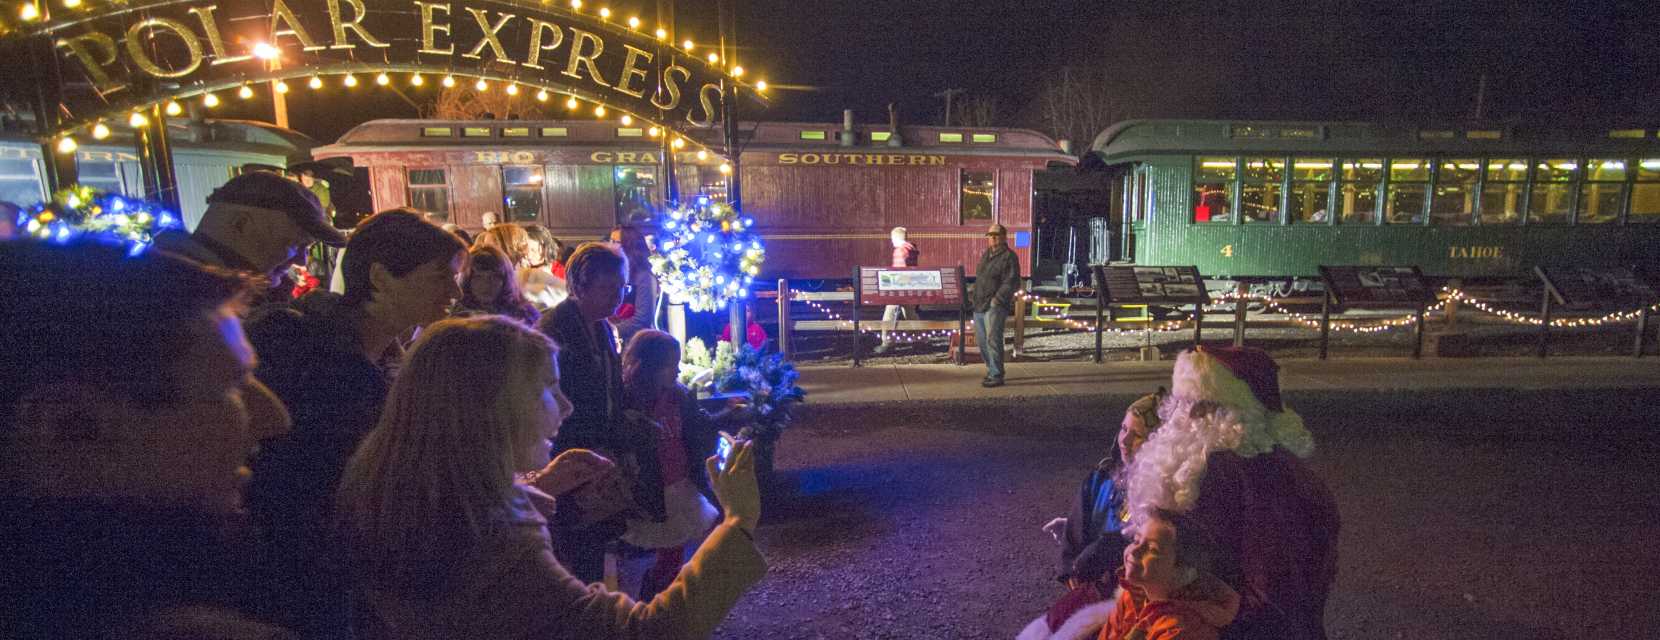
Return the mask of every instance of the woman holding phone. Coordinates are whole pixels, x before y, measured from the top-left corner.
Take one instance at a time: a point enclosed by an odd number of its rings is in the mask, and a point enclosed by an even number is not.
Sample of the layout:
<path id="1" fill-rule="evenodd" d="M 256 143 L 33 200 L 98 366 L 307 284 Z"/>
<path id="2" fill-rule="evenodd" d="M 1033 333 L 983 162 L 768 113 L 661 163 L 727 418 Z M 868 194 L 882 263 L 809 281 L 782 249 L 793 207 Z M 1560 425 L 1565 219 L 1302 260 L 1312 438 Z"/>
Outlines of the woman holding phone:
<path id="1" fill-rule="evenodd" d="M 544 516 L 533 506 L 533 491 L 514 479 L 530 472 L 541 492 L 557 496 L 608 472 L 612 463 L 587 450 L 568 450 L 549 463 L 550 441 L 572 408 L 560 391 L 555 346 L 544 335 L 497 316 L 450 319 L 433 325 L 419 338 L 391 392 L 379 423 L 350 460 L 338 496 L 338 528 L 360 580 L 358 634 L 370 638 L 456 637 L 475 638 L 707 638 L 742 594 L 765 574 L 765 563 L 751 536 L 761 513 L 751 448 L 741 444 L 724 470 L 716 471 L 713 458 L 703 461 L 725 514 L 684 570 L 656 597 L 642 603 L 576 579 L 553 557 Z"/>

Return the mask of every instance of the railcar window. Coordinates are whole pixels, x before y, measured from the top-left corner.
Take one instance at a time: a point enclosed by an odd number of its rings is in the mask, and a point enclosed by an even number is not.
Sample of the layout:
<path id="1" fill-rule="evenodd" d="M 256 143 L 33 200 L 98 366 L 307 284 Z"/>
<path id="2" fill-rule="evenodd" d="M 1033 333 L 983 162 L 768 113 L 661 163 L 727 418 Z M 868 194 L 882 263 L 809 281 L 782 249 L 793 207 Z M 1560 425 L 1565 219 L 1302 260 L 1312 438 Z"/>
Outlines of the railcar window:
<path id="1" fill-rule="evenodd" d="M 1624 206 L 1627 172 L 1626 161 L 1622 159 L 1588 159 L 1585 166 L 1584 181 L 1580 187 L 1576 224 L 1599 224 L 1617 222 Z"/>
<path id="2" fill-rule="evenodd" d="M 544 179 L 543 168 L 539 166 L 503 166 L 504 204 L 503 211 L 506 222 L 526 221 L 531 222 L 539 221 L 543 198 L 542 190 Z"/>
<path id="3" fill-rule="evenodd" d="M 1535 162 L 1535 172 L 1529 200 L 1527 224 L 1564 224 L 1569 222 L 1574 204 L 1574 183 L 1579 170 L 1578 161 L 1573 159 L 1546 159 Z"/>
<path id="4" fill-rule="evenodd" d="M 994 205 L 996 192 L 995 183 L 995 173 L 988 171 L 961 170 L 961 219 L 964 224 L 973 221 L 988 221 L 994 219 Z"/>
<path id="5" fill-rule="evenodd" d="M 504 127 L 501 132 L 503 137 L 518 138 L 530 137 L 531 131 L 529 127 Z"/>
<path id="6" fill-rule="evenodd" d="M 32 158 L 0 158 L 0 201 L 7 202 L 26 207 L 43 200 L 42 181 L 38 172 L 38 165 Z"/>
<path id="7" fill-rule="evenodd" d="M 1238 176 L 1238 158 L 1224 157 L 1198 157 L 1194 171 L 1193 194 L 1193 221 L 1197 223 L 1231 223 L 1236 180 Z"/>
<path id="8" fill-rule="evenodd" d="M 1385 221 L 1390 224 L 1423 224 L 1428 202 L 1428 181 L 1432 163 L 1426 159 L 1391 159 L 1389 163 L 1389 181 L 1385 204 Z"/>
<path id="9" fill-rule="evenodd" d="M 1474 222 L 1478 182 L 1481 165 L 1477 159 L 1444 159 L 1437 163 L 1435 183 L 1431 205 L 1431 223 L 1439 225 L 1468 225 Z"/>
<path id="10" fill-rule="evenodd" d="M 122 174 L 116 161 L 98 162 L 81 159 L 77 161 L 78 167 L 78 181 L 82 184 L 103 191 L 113 193 L 128 193 L 123 184 Z"/>
<path id="11" fill-rule="evenodd" d="M 1330 219 L 1330 202 L 1334 177 L 1334 163 L 1332 159 L 1295 158 L 1292 162 L 1292 181 L 1287 200 L 1287 212 L 1294 223 L 1328 223 Z"/>
<path id="12" fill-rule="evenodd" d="M 1525 199 L 1528 164 L 1525 159 L 1508 159 L 1496 158 L 1486 160 L 1485 173 L 1480 202 L 1480 225 L 1497 225 L 1516 224 L 1521 221 Z"/>
<path id="13" fill-rule="evenodd" d="M 447 222 L 450 218 L 449 190 L 444 169 L 409 169 L 407 173 L 408 181 L 408 198 L 411 207 L 431 214 L 432 218 L 438 222 Z"/>
<path id="14" fill-rule="evenodd" d="M 630 223 L 641 218 L 649 220 L 652 212 L 658 209 L 658 189 L 657 168 L 650 166 L 616 165 L 614 169 L 614 189 L 616 221 L 620 224 Z"/>
<path id="15" fill-rule="evenodd" d="M 1349 159 L 1342 162 L 1339 175 L 1338 206 L 1340 213 L 1339 222 L 1343 224 L 1376 224 L 1380 189 L 1383 176 L 1384 159 Z"/>
<path id="16" fill-rule="evenodd" d="M 1636 181 L 1634 188 L 1628 222 L 1637 224 L 1660 223 L 1660 158 L 1647 158 L 1639 161 L 1636 170 Z"/>
<path id="17" fill-rule="evenodd" d="M 1285 159 L 1276 157 L 1248 157 L 1244 159 L 1241 184 L 1240 209 L 1245 223 L 1270 223 L 1279 221 L 1286 173 Z"/>

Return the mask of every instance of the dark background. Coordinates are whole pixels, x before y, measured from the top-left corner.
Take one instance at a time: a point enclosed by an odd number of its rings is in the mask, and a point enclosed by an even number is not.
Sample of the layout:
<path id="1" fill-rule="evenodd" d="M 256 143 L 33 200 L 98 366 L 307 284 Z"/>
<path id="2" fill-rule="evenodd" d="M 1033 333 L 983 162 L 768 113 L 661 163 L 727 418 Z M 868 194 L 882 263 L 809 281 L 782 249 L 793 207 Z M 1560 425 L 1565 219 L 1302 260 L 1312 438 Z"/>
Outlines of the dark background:
<path id="1" fill-rule="evenodd" d="M 730 0 L 741 62 L 751 74 L 775 84 L 773 107 L 753 117 L 774 120 L 839 120 L 841 109 L 852 108 L 861 122 L 886 121 L 888 103 L 898 104 L 904 123 L 939 124 L 945 112 L 940 90 L 964 89 L 963 99 L 996 100 L 994 124 L 1052 130 L 1041 116 L 1038 97 L 1066 66 L 1104 87 L 1097 107 L 1110 122 L 1135 117 L 1179 117 L 1455 121 L 1475 119 L 1478 87 L 1486 76 L 1482 121 L 1508 122 L 1545 120 L 1606 124 L 1655 125 L 1660 119 L 1660 11 L 1653 2 L 1418 2 L 1099 0 L 956 2 L 937 0 Z M 368 118 L 417 116 L 434 89 L 401 97 L 365 82 L 346 109 L 297 85 L 290 101 L 294 127 L 325 142 Z M 677 7 L 679 32 L 705 43 L 716 39 L 716 2 L 682 0 Z M 649 16 L 652 7 L 617 3 L 612 10 Z M 269 112 L 250 106 L 240 115 L 264 119 Z"/>

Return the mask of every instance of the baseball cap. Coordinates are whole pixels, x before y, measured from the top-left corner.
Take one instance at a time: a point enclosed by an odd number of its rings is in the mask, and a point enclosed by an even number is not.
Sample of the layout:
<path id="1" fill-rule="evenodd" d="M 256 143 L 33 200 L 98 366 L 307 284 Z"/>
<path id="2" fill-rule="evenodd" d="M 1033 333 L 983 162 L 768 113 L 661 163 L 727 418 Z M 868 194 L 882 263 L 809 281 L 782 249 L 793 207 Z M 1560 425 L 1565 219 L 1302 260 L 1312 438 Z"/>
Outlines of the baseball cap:
<path id="1" fill-rule="evenodd" d="M 1000 224 L 992 224 L 987 230 L 984 235 L 991 236 L 1006 236 L 1007 234 L 1006 228 Z"/>
<path id="2" fill-rule="evenodd" d="M 316 195 L 298 182 L 269 171 L 252 171 L 235 177 L 214 191 L 205 200 L 210 204 L 228 204 L 267 210 L 287 215 L 302 229 L 319 242 L 337 247 L 346 245 L 346 236 L 331 224 Z"/>

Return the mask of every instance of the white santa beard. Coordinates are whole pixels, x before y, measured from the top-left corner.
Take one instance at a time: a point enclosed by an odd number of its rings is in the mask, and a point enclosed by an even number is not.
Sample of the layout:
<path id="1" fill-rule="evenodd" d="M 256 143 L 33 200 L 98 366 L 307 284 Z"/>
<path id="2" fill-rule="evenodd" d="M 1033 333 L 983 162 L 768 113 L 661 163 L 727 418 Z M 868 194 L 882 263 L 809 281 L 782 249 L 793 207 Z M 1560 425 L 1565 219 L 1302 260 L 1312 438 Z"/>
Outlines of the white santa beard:
<path id="1" fill-rule="evenodd" d="M 1311 455 L 1313 448 L 1312 436 L 1304 429 L 1301 418 L 1294 411 L 1268 412 L 1252 397 L 1250 406 L 1227 405 L 1174 391 L 1160 406 L 1161 425 L 1136 452 L 1128 467 L 1126 491 L 1131 520 L 1126 529 L 1126 535 L 1134 535 L 1150 513 L 1156 510 L 1184 513 L 1192 509 L 1198 498 L 1211 453 L 1229 450 L 1247 459 L 1271 451 L 1276 446 L 1283 447 L 1300 457 Z M 1182 386 L 1182 366 L 1178 363 L 1175 388 L 1191 392 L 1193 386 Z M 1236 377 L 1231 381 L 1243 388 Z"/>

